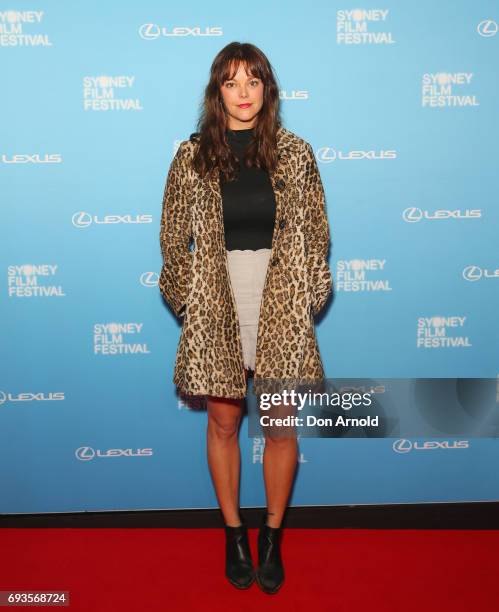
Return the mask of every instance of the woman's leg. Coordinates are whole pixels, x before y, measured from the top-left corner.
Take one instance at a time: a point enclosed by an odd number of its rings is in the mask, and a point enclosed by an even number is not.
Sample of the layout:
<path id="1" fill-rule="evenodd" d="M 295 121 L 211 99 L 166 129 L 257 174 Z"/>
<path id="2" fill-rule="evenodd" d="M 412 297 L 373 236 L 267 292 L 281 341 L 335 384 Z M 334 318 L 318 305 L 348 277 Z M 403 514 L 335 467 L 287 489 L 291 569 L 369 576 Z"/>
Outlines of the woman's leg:
<path id="1" fill-rule="evenodd" d="M 295 428 L 278 427 L 274 430 L 265 431 L 265 443 L 263 459 L 263 469 L 267 502 L 267 524 L 271 527 L 277 528 L 281 526 L 281 522 L 286 508 L 297 465 L 298 453 L 298 445 Z M 294 410 L 290 411 L 283 406 L 284 411 L 277 408 L 279 418 L 290 414 L 294 414 Z"/>
<path id="2" fill-rule="evenodd" d="M 238 437 L 239 427 L 242 415 L 242 400 L 212 396 L 207 396 L 208 419 L 207 432 L 207 450 L 208 462 L 217 497 L 226 525 L 235 527 L 241 524 L 239 513 L 240 451 Z"/>
<path id="3" fill-rule="evenodd" d="M 297 463 L 297 441 L 295 428 L 274 426 L 271 430 L 265 427 L 265 443 L 263 465 L 267 503 L 267 512 L 263 515 L 258 536 L 258 567 L 256 571 L 256 579 L 260 588 L 267 593 L 275 593 L 283 584 L 285 575 L 281 557 L 280 544 L 282 529 L 281 523 L 288 500 Z M 282 418 L 294 412 L 293 408 L 280 405 L 273 407 L 272 416 L 278 418 Z"/>

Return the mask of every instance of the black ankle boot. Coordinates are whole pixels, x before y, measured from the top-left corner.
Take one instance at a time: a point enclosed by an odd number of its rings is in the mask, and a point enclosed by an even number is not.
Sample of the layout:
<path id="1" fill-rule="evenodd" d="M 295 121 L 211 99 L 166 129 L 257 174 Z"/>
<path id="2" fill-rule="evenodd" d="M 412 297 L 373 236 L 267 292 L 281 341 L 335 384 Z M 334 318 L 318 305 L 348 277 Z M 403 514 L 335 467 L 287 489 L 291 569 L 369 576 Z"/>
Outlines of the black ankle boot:
<path id="1" fill-rule="evenodd" d="M 242 524 L 236 527 L 225 525 L 226 543 L 226 576 L 232 585 L 240 589 L 246 589 L 252 584 L 255 578 L 254 569 L 252 561 L 248 538 L 247 525 L 243 519 Z"/>
<path id="2" fill-rule="evenodd" d="M 258 567 L 256 571 L 256 579 L 259 586 L 265 593 L 272 594 L 277 592 L 281 586 L 284 580 L 284 571 L 281 558 L 280 547 L 280 543 L 282 532 L 282 527 L 276 528 L 269 527 L 266 523 L 267 518 L 267 514 L 264 514 L 260 528 L 258 538 Z"/>

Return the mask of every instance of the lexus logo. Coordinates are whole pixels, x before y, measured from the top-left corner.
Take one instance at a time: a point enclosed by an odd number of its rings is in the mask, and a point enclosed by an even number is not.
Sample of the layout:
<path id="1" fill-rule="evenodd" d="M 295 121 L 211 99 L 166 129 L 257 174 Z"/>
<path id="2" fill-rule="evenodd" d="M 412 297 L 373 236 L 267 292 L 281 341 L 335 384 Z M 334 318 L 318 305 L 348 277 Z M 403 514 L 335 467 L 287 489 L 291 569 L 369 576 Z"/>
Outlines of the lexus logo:
<path id="1" fill-rule="evenodd" d="M 478 24 L 477 29 L 478 33 L 483 37 L 491 37 L 497 34 L 498 30 L 498 24 L 494 20 L 488 19 L 484 20 Z"/>
<path id="2" fill-rule="evenodd" d="M 459 440 L 451 442 L 447 440 L 441 441 L 431 440 L 427 440 L 421 443 L 415 442 L 413 443 L 406 439 L 398 439 L 393 443 L 392 447 L 394 451 L 403 454 L 407 453 L 412 450 L 429 450 L 442 449 L 446 450 L 457 449 L 464 449 L 469 448 L 469 440 Z"/>
<path id="3" fill-rule="evenodd" d="M 72 217 L 72 224 L 76 227 L 82 228 L 87 227 L 92 224 L 92 218 L 90 214 L 85 212 L 79 212 L 75 213 Z"/>
<path id="4" fill-rule="evenodd" d="M 75 452 L 76 458 L 83 461 L 87 461 L 93 459 L 95 456 L 95 450 L 90 447 L 79 447 Z"/>
<path id="5" fill-rule="evenodd" d="M 144 272 L 140 277 L 140 284 L 146 287 L 150 287 L 157 286 L 159 277 L 158 273 L 154 272 Z"/>
<path id="6" fill-rule="evenodd" d="M 423 217 L 423 213 L 421 209 L 415 207 L 411 207 L 403 210 L 403 220 L 407 222 L 412 223 L 420 221 Z"/>
<path id="7" fill-rule="evenodd" d="M 471 282 L 478 281 L 482 276 L 482 271 L 480 267 L 473 265 L 469 266 L 467 266 L 463 271 L 463 275 L 464 279 Z"/>
<path id="8" fill-rule="evenodd" d="M 146 40 L 152 40 L 157 39 L 160 35 L 160 27 L 156 24 L 148 23 L 150 24 L 143 24 L 139 29 L 139 33 L 140 37 Z"/>
<path id="9" fill-rule="evenodd" d="M 409 440 L 405 439 L 398 439 L 400 440 L 396 440 L 393 444 L 393 450 L 396 452 L 401 453 L 405 453 L 409 452 L 412 448 L 412 444 Z"/>

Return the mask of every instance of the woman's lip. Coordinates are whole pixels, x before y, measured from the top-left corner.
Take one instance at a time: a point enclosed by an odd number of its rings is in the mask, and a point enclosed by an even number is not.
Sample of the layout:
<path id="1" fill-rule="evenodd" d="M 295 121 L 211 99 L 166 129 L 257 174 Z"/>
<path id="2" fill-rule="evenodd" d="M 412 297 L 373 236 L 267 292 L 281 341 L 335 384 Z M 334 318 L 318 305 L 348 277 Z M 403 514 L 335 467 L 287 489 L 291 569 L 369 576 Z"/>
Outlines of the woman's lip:
<path id="1" fill-rule="evenodd" d="M 241 108 L 245 108 L 250 106 L 252 104 L 250 103 L 246 103 L 242 104 L 237 105 Z"/>

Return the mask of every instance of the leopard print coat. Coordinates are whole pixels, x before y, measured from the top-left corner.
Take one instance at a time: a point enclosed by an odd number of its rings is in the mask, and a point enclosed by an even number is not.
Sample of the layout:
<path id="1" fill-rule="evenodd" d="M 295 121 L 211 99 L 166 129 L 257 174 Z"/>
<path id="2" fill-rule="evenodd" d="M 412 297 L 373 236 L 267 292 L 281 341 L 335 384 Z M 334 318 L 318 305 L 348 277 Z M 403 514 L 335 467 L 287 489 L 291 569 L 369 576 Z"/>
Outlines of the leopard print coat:
<path id="1" fill-rule="evenodd" d="M 246 396 L 246 380 L 235 300 L 229 277 L 224 235 L 221 191 L 218 176 L 200 178 L 190 164 L 198 142 L 192 136 L 188 141 L 182 141 L 170 165 L 164 191 L 159 240 L 164 260 L 158 283 L 161 293 L 176 315 L 184 318 L 175 361 L 173 381 L 181 393 L 188 395 L 211 395 L 229 398 L 242 398 Z M 270 176 L 276 200 L 276 210 L 270 259 L 263 290 L 258 327 L 253 392 L 257 394 L 264 379 L 324 379 L 324 370 L 315 335 L 313 316 L 321 310 L 332 289 L 332 276 L 326 260 L 330 238 L 323 187 L 313 149 L 308 142 L 281 126 L 277 133 L 278 164 Z"/>

